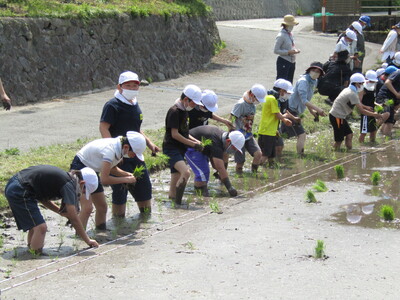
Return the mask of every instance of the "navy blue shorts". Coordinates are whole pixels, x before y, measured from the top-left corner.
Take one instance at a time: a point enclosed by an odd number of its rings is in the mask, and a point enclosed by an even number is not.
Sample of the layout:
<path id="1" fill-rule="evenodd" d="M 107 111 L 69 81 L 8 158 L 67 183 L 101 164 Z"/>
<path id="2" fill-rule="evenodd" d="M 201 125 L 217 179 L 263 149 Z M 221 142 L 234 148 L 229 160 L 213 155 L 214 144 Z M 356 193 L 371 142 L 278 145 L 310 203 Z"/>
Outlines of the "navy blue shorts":
<path id="1" fill-rule="evenodd" d="M 197 151 L 192 148 L 188 148 L 188 149 L 185 155 L 187 161 L 192 170 L 195 175 L 195 177 L 194 181 L 201 182 L 208 182 L 209 180 L 210 175 L 209 160 L 207 156 L 198 151 Z"/>
<path id="2" fill-rule="evenodd" d="M 123 158 L 123 162 L 117 167 L 132 174 L 136 167 L 143 165 L 145 169 L 142 176 L 137 179 L 134 190 L 131 193 L 136 202 L 139 202 L 151 200 L 152 196 L 152 186 L 149 175 L 148 171 L 144 162 L 140 161 L 136 156 L 133 158 Z M 125 204 L 127 201 L 127 196 L 128 190 L 124 185 L 120 184 L 110 185 L 113 191 L 112 196 L 112 203 L 119 205 Z"/>
<path id="3" fill-rule="evenodd" d="M 27 231 L 41 224 L 46 223 L 39 209 L 38 205 L 38 201 L 34 195 L 23 187 L 18 178 L 15 174 L 9 181 L 6 186 L 5 191 L 5 195 L 7 199 L 13 214 L 16 221 L 17 226 L 19 230 Z"/>
<path id="4" fill-rule="evenodd" d="M 274 158 L 276 155 L 275 147 L 276 147 L 277 138 L 276 136 L 262 135 L 260 134 L 258 138 L 258 143 L 261 149 L 263 157 L 264 156 L 270 158 Z"/>
<path id="5" fill-rule="evenodd" d="M 70 170 L 80 170 L 86 167 L 88 167 L 87 166 L 83 164 L 78 156 L 75 156 L 70 166 Z M 99 175 L 100 174 L 96 173 L 98 178 L 98 187 L 92 194 L 103 192 L 104 192 L 104 190 L 103 185 L 102 187 L 100 180 Z"/>
<path id="6" fill-rule="evenodd" d="M 174 166 L 178 161 L 184 161 L 184 157 L 185 153 L 182 153 L 179 149 L 163 148 L 163 153 L 169 157 L 169 165 L 171 172 L 171 173 L 175 173 L 179 172 L 174 168 Z"/>

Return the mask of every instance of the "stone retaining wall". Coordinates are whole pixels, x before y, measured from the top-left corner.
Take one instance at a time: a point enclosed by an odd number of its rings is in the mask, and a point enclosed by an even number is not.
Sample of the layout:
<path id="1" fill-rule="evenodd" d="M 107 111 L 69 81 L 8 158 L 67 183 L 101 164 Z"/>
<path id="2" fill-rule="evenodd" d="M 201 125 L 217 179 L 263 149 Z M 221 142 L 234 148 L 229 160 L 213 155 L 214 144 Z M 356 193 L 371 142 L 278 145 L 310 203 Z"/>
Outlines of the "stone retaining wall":
<path id="1" fill-rule="evenodd" d="M 0 47 L 2 58 L 0 66 L 0 74 L 7 92 L 15 105 L 19 105 L 68 95 L 72 95 L 115 86 L 119 73 L 125 70 L 136 71 L 142 79 L 162 80 L 198 70 L 210 61 L 214 48 L 214 44 L 220 42 L 218 30 L 212 17 L 198 17 L 174 16 L 167 19 L 157 16 L 133 19 L 129 15 L 111 19 L 98 19 L 85 22 L 81 20 L 10 18 L 0 18 Z"/>
<path id="2" fill-rule="evenodd" d="M 204 2 L 212 7 L 217 20 L 236 20 L 241 19 L 264 18 L 281 17 L 287 14 L 291 14 L 295 15 L 302 14 L 311 14 L 320 11 L 320 0 L 245 0 L 247 1 L 239 0 L 204 0 Z"/>

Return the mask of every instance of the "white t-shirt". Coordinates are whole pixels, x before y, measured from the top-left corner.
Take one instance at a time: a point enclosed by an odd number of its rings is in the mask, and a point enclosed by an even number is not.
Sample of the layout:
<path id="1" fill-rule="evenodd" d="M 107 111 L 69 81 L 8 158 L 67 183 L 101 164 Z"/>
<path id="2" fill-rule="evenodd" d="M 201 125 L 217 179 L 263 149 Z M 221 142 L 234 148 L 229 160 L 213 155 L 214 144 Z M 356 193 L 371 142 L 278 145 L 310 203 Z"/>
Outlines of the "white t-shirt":
<path id="1" fill-rule="evenodd" d="M 115 138 L 107 138 L 95 140 L 89 143 L 82 148 L 77 154 L 81 161 L 84 165 L 91 168 L 96 172 L 100 172 L 101 170 L 103 161 L 111 163 L 112 167 L 116 166 L 122 158 L 122 150 L 121 141 L 119 137 Z"/>
<path id="2" fill-rule="evenodd" d="M 329 113 L 335 117 L 337 118 L 344 119 L 349 115 L 351 114 L 355 105 L 360 103 L 359 97 L 357 91 L 356 93 L 355 88 L 353 85 L 342 90 L 341 92 L 335 100 L 331 109 Z"/>

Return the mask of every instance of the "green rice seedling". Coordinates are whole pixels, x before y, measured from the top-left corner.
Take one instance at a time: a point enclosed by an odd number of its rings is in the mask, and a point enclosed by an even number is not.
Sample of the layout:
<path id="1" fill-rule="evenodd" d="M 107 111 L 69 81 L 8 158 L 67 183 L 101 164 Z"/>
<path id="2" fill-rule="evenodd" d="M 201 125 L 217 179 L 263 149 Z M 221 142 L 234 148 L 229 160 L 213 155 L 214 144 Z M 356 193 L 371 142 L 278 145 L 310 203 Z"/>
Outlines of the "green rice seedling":
<path id="1" fill-rule="evenodd" d="M 371 177 L 371 181 L 373 185 L 378 185 L 381 179 L 381 175 L 380 172 L 376 171 L 372 173 Z"/>
<path id="2" fill-rule="evenodd" d="M 145 166 L 143 165 L 139 165 L 141 166 L 136 166 L 136 167 L 133 172 L 134 173 L 132 173 L 134 177 L 138 179 L 142 177 L 144 173 L 145 169 Z"/>
<path id="3" fill-rule="evenodd" d="M 2 235 L 0 235 L 0 249 L 3 248 L 4 243 L 4 239 Z"/>
<path id="4" fill-rule="evenodd" d="M 341 179 L 344 178 L 344 169 L 343 165 L 336 165 L 334 168 L 335 171 L 337 176 L 337 179 Z"/>
<path id="5" fill-rule="evenodd" d="M 308 190 L 307 191 L 305 197 L 307 202 L 310 203 L 316 203 L 317 201 L 313 192 L 314 191 Z"/>
<path id="6" fill-rule="evenodd" d="M 7 269 L 5 272 L 5 276 L 3 277 L 7 278 L 10 278 L 11 272 L 12 272 L 11 269 Z"/>
<path id="7" fill-rule="evenodd" d="M 389 106 L 393 106 L 394 104 L 394 100 L 392 99 L 388 100 L 385 102 L 385 105 Z"/>
<path id="8" fill-rule="evenodd" d="M 323 257 L 325 253 L 325 248 L 324 241 L 322 240 L 317 240 L 317 244 L 315 248 L 315 255 L 314 257 L 318 259 L 324 258 Z"/>
<path id="9" fill-rule="evenodd" d="M 384 108 L 380 105 L 375 105 L 374 110 L 375 112 L 379 113 L 383 113 L 384 112 Z"/>
<path id="10" fill-rule="evenodd" d="M 212 141 L 211 139 L 207 139 L 203 137 L 201 137 L 201 143 L 203 147 L 210 146 L 212 145 Z"/>
<path id="11" fill-rule="evenodd" d="M 16 247 L 14 247 L 13 250 L 13 258 L 17 258 L 18 256 L 18 252 Z"/>
<path id="12" fill-rule="evenodd" d="M 212 212 L 217 213 L 219 213 L 217 214 L 221 213 L 219 206 L 218 201 L 214 199 L 215 200 L 210 201 L 209 205 L 212 211 Z"/>
<path id="13" fill-rule="evenodd" d="M 61 248 L 65 241 L 65 233 L 62 231 L 60 231 L 58 236 L 59 238 L 59 243 L 57 252 L 59 252 Z"/>
<path id="14" fill-rule="evenodd" d="M 191 250 L 195 250 L 196 249 L 193 243 L 189 241 L 183 245 L 185 246 L 185 247 Z"/>
<path id="15" fill-rule="evenodd" d="M 380 207 L 379 216 L 381 217 L 386 221 L 390 221 L 394 220 L 395 216 L 395 212 L 394 211 L 393 206 L 389 205 L 383 205 Z"/>
<path id="16" fill-rule="evenodd" d="M 325 183 L 322 181 L 318 179 L 313 187 L 314 190 L 318 192 L 324 192 L 328 191 L 328 188 L 327 188 Z"/>

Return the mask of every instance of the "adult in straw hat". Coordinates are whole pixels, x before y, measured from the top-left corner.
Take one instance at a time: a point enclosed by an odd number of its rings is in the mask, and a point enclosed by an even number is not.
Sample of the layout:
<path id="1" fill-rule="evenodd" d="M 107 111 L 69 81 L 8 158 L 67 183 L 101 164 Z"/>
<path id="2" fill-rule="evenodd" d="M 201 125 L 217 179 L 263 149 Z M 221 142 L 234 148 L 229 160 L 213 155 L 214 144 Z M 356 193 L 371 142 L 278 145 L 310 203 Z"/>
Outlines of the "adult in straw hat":
<path id="1" fill-rule="evenodd" d="M 293 15 L 285 15 L 281 24 L 282 28 L 279 34 L 277 35 L 274 49 L 274 53 L 278 55 L 276 66 L 277 68 L 277 75 L 276 79 L 282 78 L 287 80 L 293 83 L 293 80 L 295 69 L 296 54 L 301 52 L 295 46 L 295 42 L 293 36 L 292 31 L 295 26 L 299 24 L 296 20 Z"/>

